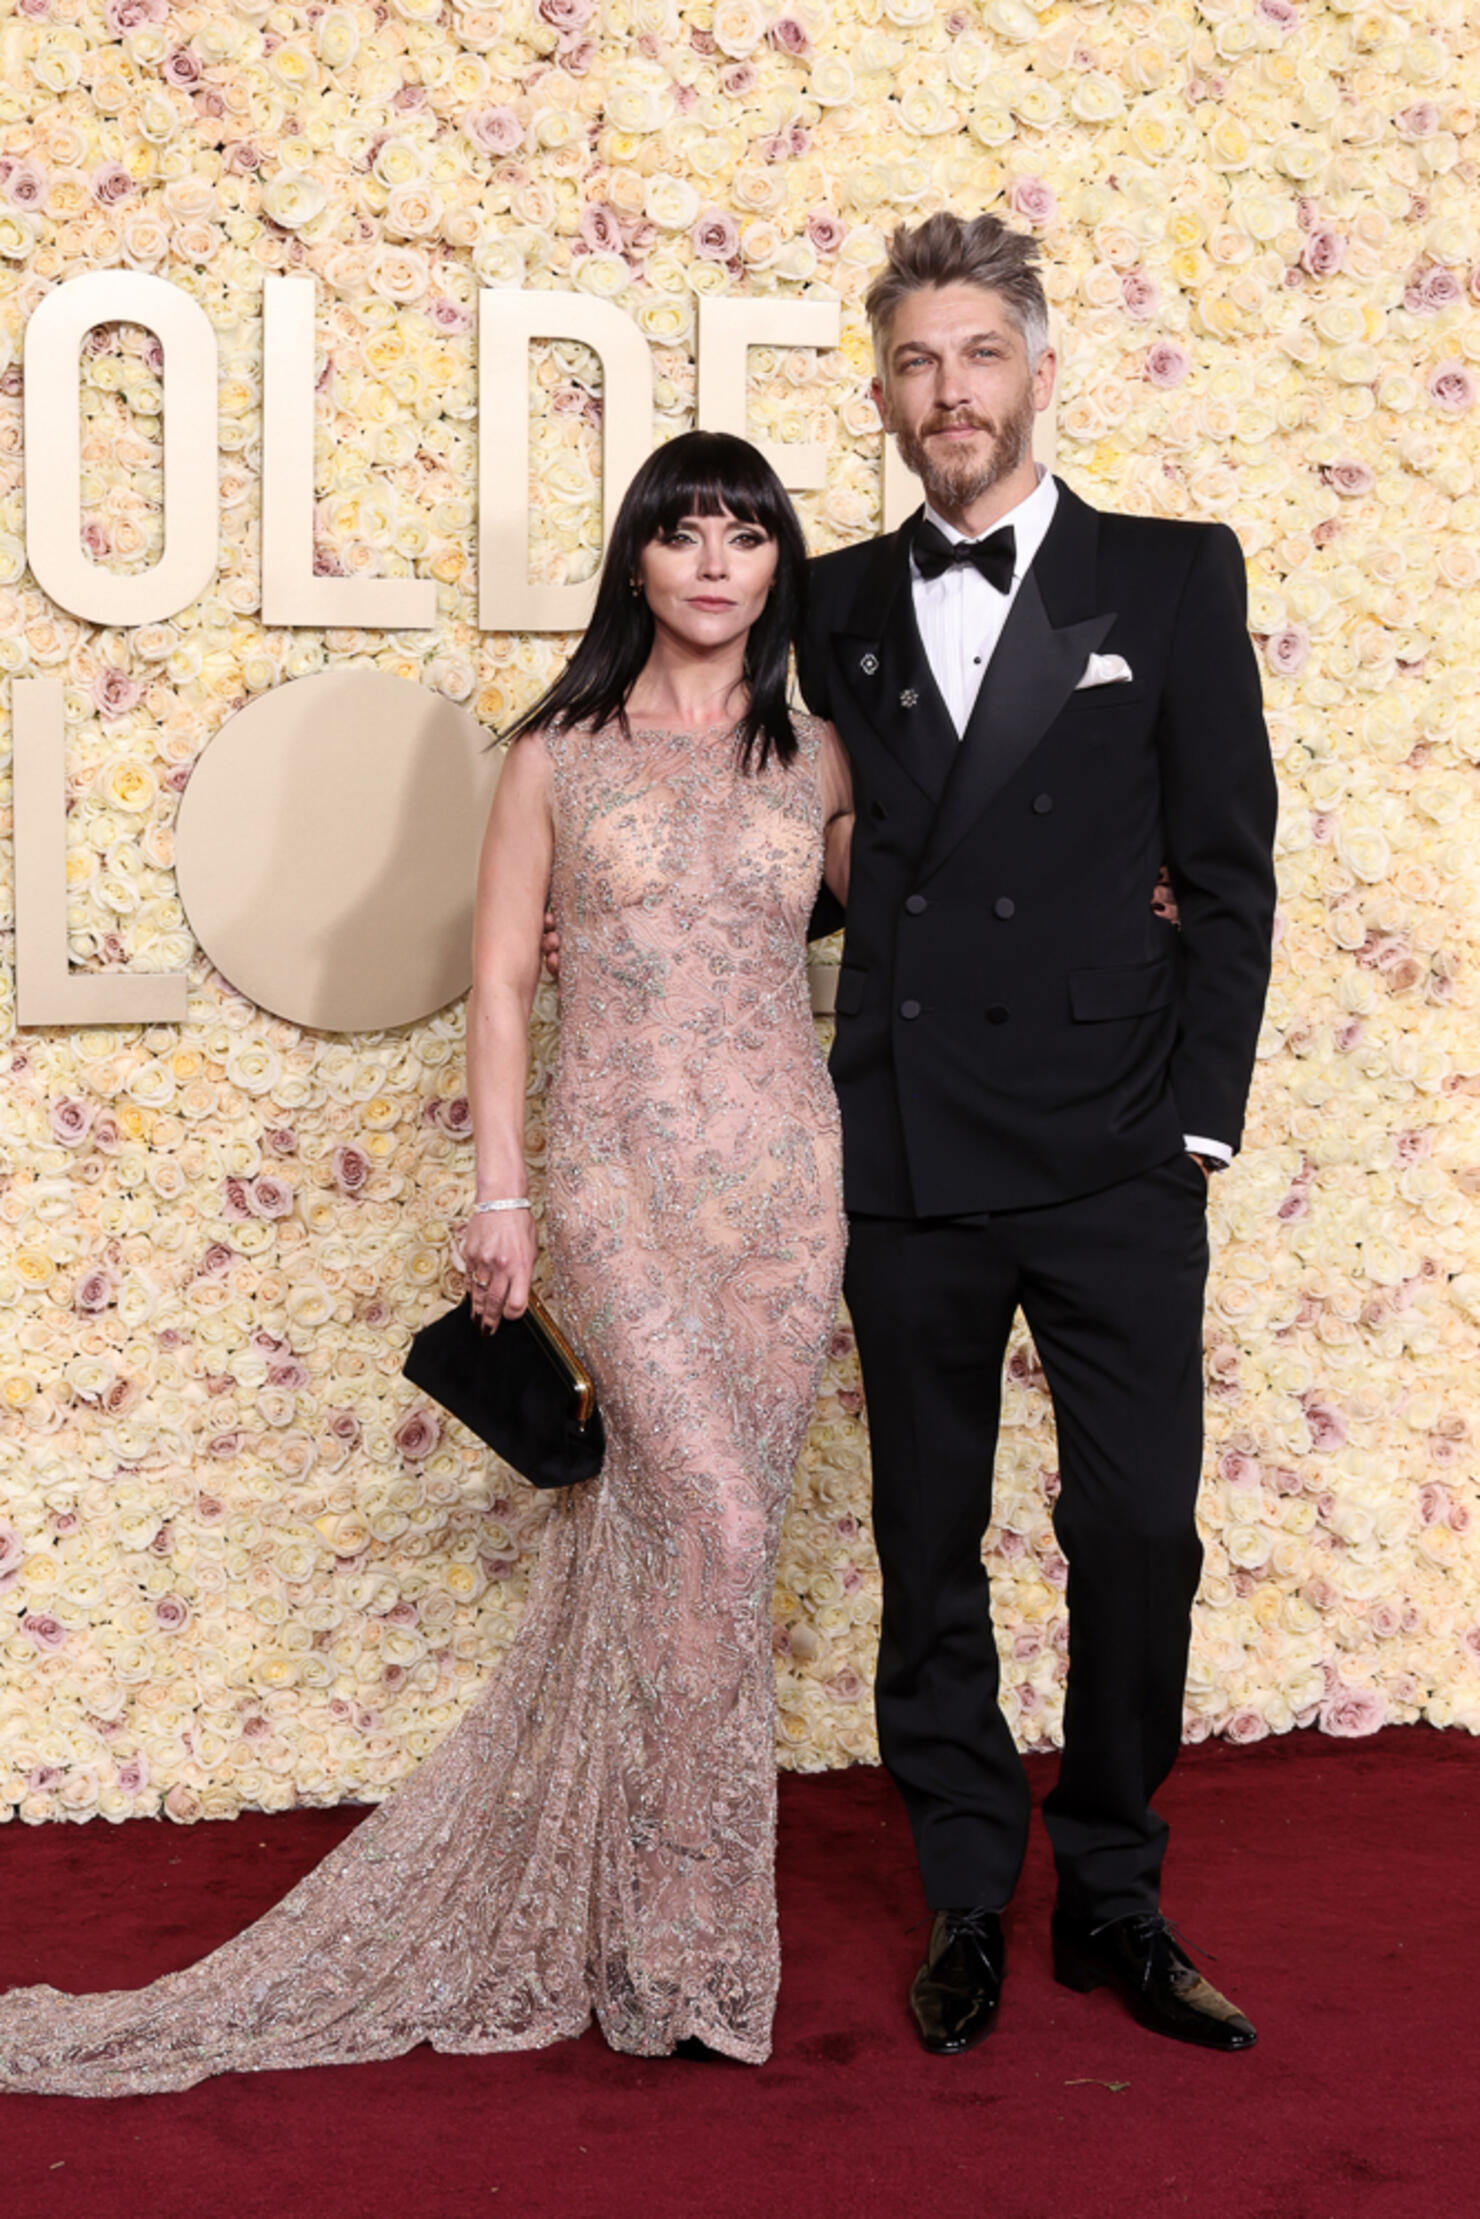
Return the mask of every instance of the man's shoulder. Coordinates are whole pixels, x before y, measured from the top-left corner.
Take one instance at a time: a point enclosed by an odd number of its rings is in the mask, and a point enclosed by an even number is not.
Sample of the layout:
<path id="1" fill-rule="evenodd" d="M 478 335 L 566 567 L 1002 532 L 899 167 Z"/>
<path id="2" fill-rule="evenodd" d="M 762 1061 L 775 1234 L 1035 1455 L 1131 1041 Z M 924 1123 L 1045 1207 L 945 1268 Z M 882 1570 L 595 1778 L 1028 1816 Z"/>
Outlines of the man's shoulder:
<path id="1" fill-rule="evenodd" d="M 867 538 L 810 557 L 807 566 L 809 588 L 830 593 L 849 590 L 861 580 L 887 539 L 892 541 L 895 534 Z"/>
<path id="2" fill-rule="evenodd" d="M 1106 509 L 1095 509 L 1103 559 L 1120 566 L 1147 569 L 1162 575 L 1186 573 L 1198 557 L 1214 549 L 1242 559 L 1238 538 L 1229 525 L 1220 521 L 1157 517 Z"/>

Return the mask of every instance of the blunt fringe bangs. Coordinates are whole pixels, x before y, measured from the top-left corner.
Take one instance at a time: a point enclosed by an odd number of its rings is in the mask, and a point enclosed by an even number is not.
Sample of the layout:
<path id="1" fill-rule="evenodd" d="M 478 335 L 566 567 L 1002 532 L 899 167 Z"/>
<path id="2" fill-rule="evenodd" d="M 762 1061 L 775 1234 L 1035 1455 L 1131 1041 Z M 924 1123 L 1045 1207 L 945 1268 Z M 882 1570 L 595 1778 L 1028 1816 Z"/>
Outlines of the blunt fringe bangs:
<path id="1" fill-rule="evenodd" d="M 791 646 L 799 628 L 803 605 L 806 547 L 796 513 L 775 471 L 753 444 L 727 433 L 694 431 L 679 435 L 655 451 L 641 466 L 620 504 L 605 557 L 592 619 L 563 673 L 510 729 L 510 741 L 548 724 L 560 727 L 616 722 L 629 733 L 625 704 L 651 653 L 656 628 L 645 597 L 630 590 L 643 549 L 689 516 L 731 515 L 764 531 L 778 546 L 778 565 L 767 601 L 745 644 L 744 677 L 749 696 L 737 739 L 737 759 L 743 769 L 763 769 L 773 755 L 784 765 L 795 759 L 797 742 L 787 698 Z"/>

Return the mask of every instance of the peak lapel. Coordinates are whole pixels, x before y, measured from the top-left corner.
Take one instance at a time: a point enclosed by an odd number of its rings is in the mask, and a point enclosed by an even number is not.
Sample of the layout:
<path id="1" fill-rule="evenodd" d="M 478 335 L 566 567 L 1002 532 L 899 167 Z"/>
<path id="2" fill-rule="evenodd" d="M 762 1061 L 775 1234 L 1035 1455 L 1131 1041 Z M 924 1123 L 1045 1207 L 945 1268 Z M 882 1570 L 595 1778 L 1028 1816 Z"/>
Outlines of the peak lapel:
<path id="1" fill-rule="evenodd" d="M 1020 585 L 984 679 L 953 770 L 947 782 L 918 874 L 922 883 L 949 857 L 980 815 L 1032 752 L 1079 682 L 1089 654 L 1097 650 L 1115 622 L 1115 612 L 1094 610 L 1098 518 L 1060 482 L 1058 508 L 1042 546 Z"/>
<path id="2" fill-rule="evenodd" d="M 839 666 L 852 695 L 880 743 L 932 801 L 940 802 L 960 746 L 950 716 L 931 672 L 916 622 L 911 586 L 910 549 L 915 519 L 911 518 L 901 530 L 878 542 L 849 612 L 847 630 L 839 634 L 834 647 Z"/>

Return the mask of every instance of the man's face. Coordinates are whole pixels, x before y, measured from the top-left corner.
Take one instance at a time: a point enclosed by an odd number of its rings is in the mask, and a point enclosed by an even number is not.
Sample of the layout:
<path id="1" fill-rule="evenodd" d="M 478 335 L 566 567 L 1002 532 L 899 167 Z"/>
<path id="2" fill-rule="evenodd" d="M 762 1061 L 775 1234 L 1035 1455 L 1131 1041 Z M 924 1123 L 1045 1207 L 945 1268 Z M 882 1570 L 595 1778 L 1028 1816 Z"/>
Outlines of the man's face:
<path id="1" fill-rule="evenodd" d="M 960 512 L 1030 460 L 1034 415 L 1048 405 L 1053 387 L 1055 356 L 1047 350 L 1034 370 L 1029 368 L 1026 343 L 999 293 L 964 282 L 907 294 L 894 314 L 872 390 L 886 429 L 896 436 L 903 459 L 922 480 L 933 505 L 947 513 Z"/>

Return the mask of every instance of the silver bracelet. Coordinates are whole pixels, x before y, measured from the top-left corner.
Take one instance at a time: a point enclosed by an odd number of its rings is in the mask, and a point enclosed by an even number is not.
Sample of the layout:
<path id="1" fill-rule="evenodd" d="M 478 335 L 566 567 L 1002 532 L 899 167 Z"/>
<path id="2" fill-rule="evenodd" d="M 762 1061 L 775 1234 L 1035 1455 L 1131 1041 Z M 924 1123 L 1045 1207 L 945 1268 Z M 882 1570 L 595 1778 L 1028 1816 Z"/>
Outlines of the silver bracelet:
<path id="1" fill-rule="evenodd" d="M 530 1199 L 521 1197 L 480 1201 L 476 1201 L 472 1206 L 472 1214 L 481 1214 L 517 1210 L 529 1211 L 531 1207 Z"/>

